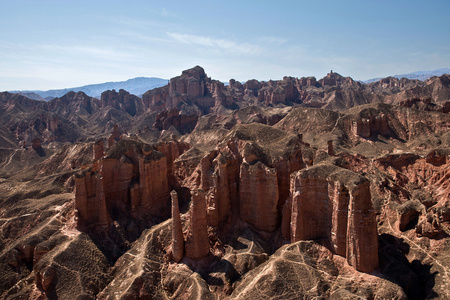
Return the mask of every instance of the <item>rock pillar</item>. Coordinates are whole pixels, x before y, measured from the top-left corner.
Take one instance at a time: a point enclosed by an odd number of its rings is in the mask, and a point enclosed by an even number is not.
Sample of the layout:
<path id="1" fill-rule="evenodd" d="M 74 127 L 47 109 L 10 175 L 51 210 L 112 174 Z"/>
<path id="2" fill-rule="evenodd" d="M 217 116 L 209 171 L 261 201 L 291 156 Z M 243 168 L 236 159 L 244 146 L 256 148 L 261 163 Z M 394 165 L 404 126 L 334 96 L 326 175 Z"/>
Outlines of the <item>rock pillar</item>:
<path id="1" fill-rule="evenodd" d="M 184 246 L 184 240 L 182 228 L 181 218 L 179 208 L 178 199 L 178 195 L 175 190 L 170 193 L 172 202 L 172 249 L 173 261 L 179 262 L 183 258 Z"/>
<path id="2" fill-rule="evenodd" d="M 190 226 L 190 231 L 186 241 L 186 245 L 185 245 L 187 257 L 194 260 L 199 260 L 207 256 L 209 253 L 210 246 L 209 245 L 209 240 L 207 230 L 207 217 L 205 196 L 205 192 L 201 189 L 197 189 L 191 192 L 191 200 L 190 215 L 191 219 Z"/>

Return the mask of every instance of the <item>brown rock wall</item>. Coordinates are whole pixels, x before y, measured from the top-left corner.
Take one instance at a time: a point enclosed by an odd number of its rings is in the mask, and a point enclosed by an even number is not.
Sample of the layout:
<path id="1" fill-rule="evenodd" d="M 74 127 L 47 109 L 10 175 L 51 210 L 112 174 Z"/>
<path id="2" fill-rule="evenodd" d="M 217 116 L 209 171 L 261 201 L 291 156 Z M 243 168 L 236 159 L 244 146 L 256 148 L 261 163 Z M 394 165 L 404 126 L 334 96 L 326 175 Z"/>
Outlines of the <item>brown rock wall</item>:
<path id="1" fill-rule="evenodd" d="M 347 252 L 346 256 L 347 260 L 356 270 L 369 273 L 379 267 L 378 256 L 378 242 L 377 225 L 374 211 L 372 206 L 370 192 L 370 182 L 366 181 L 356 186 L 353 186 L 350 190 L 350 198 L 348 212 L 347 241 Z"/>
<path id="2" fill-rule="evenodd" d="M 141 195 L 139 207 L 134 207 L 134 209 L 140 210 L 142 206 L 147 211 L 156 212 L 165 206 L 165 200 L 168 200 L 169 192 L 170 191 L 169 187 L 167 174 L 168 174 L 166 158 L 164 157 L 157 160 L 152 160 L 146 161 L 142 156 L 139 160 L 140 188 L 140 195 Z"/>
<path id="3" fill-rule="evenodd" d="M 207 228 L 207 217 L 206 204 L 205 193 L 202 189 L 197 189 L 191 192 L 190 222 L 189 232 L 185 244 L 186 256 L 189 258 L 195 260 L 199 260 L 205 257 L 209 254 L 209 248 L 210 250 Z"/>
<path id="4" fill-rule="evenodd" d="M 184 252 L 184 238 L 182 228 L 181 218 L 178 203 L 178 195 L 175 190 L 170 193 L 172 201 L 172 211 L 171 209 L 172 215 L 172 256 L 174 261 L 179 262 L 183 258 Z"/>
<path id="5" fill-rule="evenodd" d="M 346 257 L 349 264 L 359 271 L 366 272 L 371 272 L 378 267 L 378 244 L 377 225 L 374 211 L 372 206 L 370 190 L 370 181 L 350 171 L 331 166 L 323 165 L 310 168 L 294 173 L 291 179 L 291 199 L 286 203 L 290 204 L 291 241 L 295 242 L 300 240 L 323 239 L 329 244 L 335 253 Z M 289 208 L 284 208 L 282 227 L 282 234 L 286 239 L 287 231 L 286 226 L 289 219 Z"/>
<path id="6" fill-rule="evenodd" d="M 270 232 L 274 231 L 278 224 L 278 212 L 277 208 L 279 197 L 278 188 L 277 173 L 275 169 L 267 167 L 262 162 L 258 162 L 252 166 L 246 163 L 241 164 L 239 177 L 240 177 L 239 189 L 240 205 L 240 217 L 248 223 L 253 225 L 256 229 Z"/>
<path id="7" fill-rule="evenodd" d="M 92 225 L 108 226 L 111 222 L 111 218 L 107 209 L 106 201 L 102 181 L 99 174 L 97 173 L 86 172 L 83 177 L 75 177 L 75 208 L 77 211 L 77 218 L 78 216 L 77 225 L 79 229 L 87 228 Z"/>

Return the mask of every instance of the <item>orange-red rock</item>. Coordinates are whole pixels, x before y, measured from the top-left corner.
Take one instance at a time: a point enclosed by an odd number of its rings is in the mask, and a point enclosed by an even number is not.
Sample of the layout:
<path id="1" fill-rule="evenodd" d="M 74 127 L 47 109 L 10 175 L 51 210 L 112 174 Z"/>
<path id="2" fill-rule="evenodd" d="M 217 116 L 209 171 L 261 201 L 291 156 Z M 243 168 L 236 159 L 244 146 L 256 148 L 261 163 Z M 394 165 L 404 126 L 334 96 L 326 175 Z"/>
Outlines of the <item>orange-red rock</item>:
<path id="1" fill-rule="evenodd" d="M 347 170 L 332 166 L 322 165 L 296 172 L 292 177 L 291 184 L 291 241 L 295 242 L 300 240 L 323 239 L 329 243 L 337 254 L 345 256 L 349 264 L 359 271 L 366 272 L 371 272 L 378 267 L 378 243 L 377 226 L 374 211 L 372 207 L 370 191 L 370 182 L 365 178 Z"/>
<path id="2" fill-rule="evenodd" d="M 190 213 L 190 224 L 188 236 L 187 236 L 185 245 L 186 255 L 189 258 L 195 260 L 199 260 L 207 256 L 210 248 L 208 235 L 207 228 L 207 218 L 206 205 L 205 192 L 199 188 L 195 190 L 191 191 L 191 205 L 189 215 Z"/>
<path id="3" fill-rule="evenodd" d="M 176 191 L 172 191 L 170 195 L 172 200 L 172 256 L 174 261 L 179 262 L 183 258 L 184 252 L 184 239 L 181 220 L 180 213 L 178 205 L 178 195 Z"/>
<path id="4" fill-rule="evenodd" d="M 99 159 L 104 156 L 104 145 L 103 140 L 98 140 L 94 145 L 93 152 L 93 159 L 94 161 Z"/>
<path id="5" fill-rule="evenodd" d="M 240 177 L 239 189 L 240 205 L 240 216 L 243 220 L 252 225 L 257 229 L 269 232 L 273 232 L 278 224 L 278 211 L 277 209 L 279 197 L 278 188 L 277 173 L 275 169 L 265 166 L 262 162 L 258 162 L 254 165 L 250 165 L 245 162 L 241 164 L 239 177 Z"/>

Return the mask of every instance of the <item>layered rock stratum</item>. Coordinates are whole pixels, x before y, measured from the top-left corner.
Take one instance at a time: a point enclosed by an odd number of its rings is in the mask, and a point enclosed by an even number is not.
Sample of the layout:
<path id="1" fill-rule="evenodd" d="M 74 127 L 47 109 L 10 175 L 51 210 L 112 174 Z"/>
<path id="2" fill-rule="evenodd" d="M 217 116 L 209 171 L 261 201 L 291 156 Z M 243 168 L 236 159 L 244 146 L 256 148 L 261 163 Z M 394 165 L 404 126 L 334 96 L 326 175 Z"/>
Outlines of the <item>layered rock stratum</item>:
<path id="1" fill-rule="evenodd" d="M 196 66 L 171 79 L 166 86 L 150 90 L 140 98 L 125 91 L 105 91 L 99 99 L 72 92 L 47 102 L 30 99 L 18 94 L 0 93 L 0 294 L 3 299 L 304 299 L 321 298 L 344 299 L 398 299 L 449 298 L 450 278 L 450 79 L 448 74 L 421 81 L 389 77 L 366 85 L 332 71 L 322 79 L 285 77 L 281 80 L 238 82 L 232 79 L 226 84 L 208 77 L 203 68 Z"/>

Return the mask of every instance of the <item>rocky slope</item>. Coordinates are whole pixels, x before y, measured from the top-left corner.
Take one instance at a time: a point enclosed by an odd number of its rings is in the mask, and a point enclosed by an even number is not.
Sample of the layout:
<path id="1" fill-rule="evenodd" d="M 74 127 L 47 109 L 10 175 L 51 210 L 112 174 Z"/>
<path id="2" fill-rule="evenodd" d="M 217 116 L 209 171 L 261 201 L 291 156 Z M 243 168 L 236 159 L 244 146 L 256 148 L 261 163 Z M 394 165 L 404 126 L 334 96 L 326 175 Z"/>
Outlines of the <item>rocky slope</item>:
<path id="1" fill-rule="evenodd" d="M 168 299 L 334 298 L 403 299 L 448 298 L 450 258 L 450 116 L 447 111 L 449 79 L 446 75 L 423 82 L 390 78 L 366 85 L 331 72 L 324 79 L 287 77 L 279 81 L 259 82 L 254 79 L 242 84 L 233 80 L 226 86 L 207 77 L 203 69 L 197 66 L 170 80 L 169 85 L 148 91 L 142 99 L 123 90 L 104 92 L 99 100 L 80 93 L 69 93 L 46 103 L 5 92 L 0 94 L 0 293 L 4 299 Z"/>

